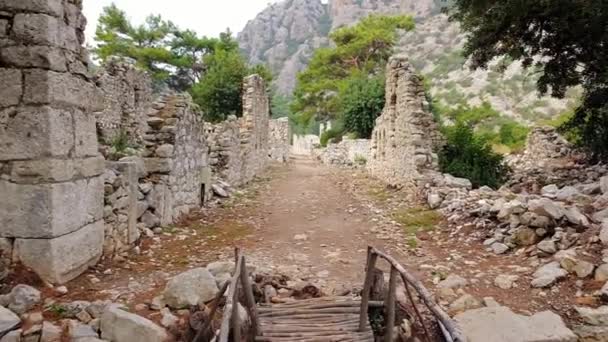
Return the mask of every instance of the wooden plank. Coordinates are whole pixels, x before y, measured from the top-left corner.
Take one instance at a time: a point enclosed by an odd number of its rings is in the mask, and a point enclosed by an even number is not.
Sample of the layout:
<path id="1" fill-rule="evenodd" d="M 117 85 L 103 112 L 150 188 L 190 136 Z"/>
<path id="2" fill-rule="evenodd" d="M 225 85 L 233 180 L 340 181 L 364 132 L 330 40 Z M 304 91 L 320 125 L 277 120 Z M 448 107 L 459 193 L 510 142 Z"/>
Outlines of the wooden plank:
<path id="1" fill-rule="evenodd" d="M 368 247 L 367 263 L 366 268 L 364 287 L 361 294 L 362 300 L 361 298 L 360 316 L 359 331 L 363 332 L 369 330 L 368 307 L 370 292 L 374 274 L 372 273 L 375 268 L 377 258 L 377 254 L 373 252 L 373 247 Z"/>
<path id="2" fill-rule="evenodd" d="M 420 297 L 428 308 L 443 325 L 453 338 L 455 342 L 464 342 L 466 340 L 459 327 L 440 306 L 435 303 L 430 294 L 423 284 L 406 270 L 393 258 L 381 252 L 374 248 L 371 248 L 373 252 L 386 260 L 398 270 L 403 280 L 404 284 L 410 284 L 418 293 Z"/>
<path id="3" fill-rule="evenodd" d="M 259 328 L 259 323 L 257 310 L 252 287 L 247 270 L 245 256 L 242 256 L 241 274 L 240 274 L 242 286 L 245 294 L 245 304 L 248 310 L 252 325 L 252 330 L 251 332 L 254 336 L 258 334 Z"/>
<path id="4" fill-rule="evenodd" d="M 230 304 L 231 310 L 226 310 L 223 315 L 219 339 L 219 342 L 228 342 L 229 336 L 230 334 L 231 320 L 233 320 L 233 312 L 237 311 L 238 296 L 235 302 L 235 293 L 238 294 L 237 291 L 239 281 L 240 273 L 241 261 L 243 260 L 237 258 L 237 262 L 235 268 L 234 274 L 230 282 L 230 288 L 228 294 L 226 304 L 227 308 Z"/>
<path id="5" fill-rule="evenodd" d="M 384 342 L 393 342 L 393 334 L 395 319 L 396 286 L 398 273 L 396 267 L 391 267 L 390 278 L 389 283 L 389 287 L 385 309 L 386 312 L 385 317 L 385 322 Z"/>

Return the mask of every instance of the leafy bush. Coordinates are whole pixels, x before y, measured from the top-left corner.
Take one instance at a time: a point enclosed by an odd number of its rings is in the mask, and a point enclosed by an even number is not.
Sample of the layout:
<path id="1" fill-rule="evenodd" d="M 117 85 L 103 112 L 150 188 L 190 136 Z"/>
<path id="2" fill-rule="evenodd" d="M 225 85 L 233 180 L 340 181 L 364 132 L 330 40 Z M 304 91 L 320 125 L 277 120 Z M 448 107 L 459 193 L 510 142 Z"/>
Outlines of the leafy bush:
<path id="1" fill-rule="evenodd" d="M 529 128 L 522 125 L 514 121 L 502 123 L 498 134 L 500 143 L 505 145 L 514 150 L 520 150 L 525 147 L 525 143 L 529 132 Z"/>
<path id="2" fill-rule="evenodd" d="M 357 77 L 350 80 L 341 95 L 344 117 L 345 127 L 347 131 L 357 133 L 358 137 L 370 139 L 375 123 L 376 118 L 381 114 L 385 103 L 385 94 L 384 77 L 377 76 L 371 79 L 364 77 Z"/>
<path id="3" fill-rule="evenodd" d="M 493 151 L 487 139 L 475 134 L 472 128 L 466 124 L 459 122 L 454 126 L 447 129 L 445 133 L 447 139 L 447 143 L 439 153 L 439 164 L 442 172 L 450 174 L 457 177 L 461 177 L 469 179 L 475 187 L 486 185 L 495 188 L 497 188 L 504 183 L 508 175 L 509 171 L 508 167 L 503 163 L 503 157 Z"/>
<path id="4" fill-rule="evenodd" d="M 331 139 L 334 143 L 338 143 L 342 141 L 342 138 L 344 134 L 344 130 L 340 128 L 333 128 L 331 129 L 326 131 L 321 135 L 320 139 L 320 143 L 322 147 L 327 147 L 328 144 Z"/>

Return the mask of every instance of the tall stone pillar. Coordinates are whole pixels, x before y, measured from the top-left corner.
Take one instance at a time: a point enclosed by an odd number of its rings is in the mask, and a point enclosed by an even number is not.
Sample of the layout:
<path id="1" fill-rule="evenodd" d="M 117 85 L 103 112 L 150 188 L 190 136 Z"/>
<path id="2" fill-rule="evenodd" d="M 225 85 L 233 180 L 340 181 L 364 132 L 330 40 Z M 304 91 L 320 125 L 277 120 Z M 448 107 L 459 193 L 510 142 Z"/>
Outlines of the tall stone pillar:
<path id="1" fill-rule="evenodd" d="M 14 261 L 19 261 L 36 272 L 45 280 L 55 283 L 62 283 L 73 279 L 100 259 L 104 239 L 103 210 L 103 183 L 102 176 L 104 161 L 98 152 L 95 122 L 92 112 L 100 109 L 101 99 L 88 73 L 88 56 L 83 46 L 86 20 L 82 14 L 82 0 L 0 0 L 0 236 L 5 255 L 10 252 Z"/>

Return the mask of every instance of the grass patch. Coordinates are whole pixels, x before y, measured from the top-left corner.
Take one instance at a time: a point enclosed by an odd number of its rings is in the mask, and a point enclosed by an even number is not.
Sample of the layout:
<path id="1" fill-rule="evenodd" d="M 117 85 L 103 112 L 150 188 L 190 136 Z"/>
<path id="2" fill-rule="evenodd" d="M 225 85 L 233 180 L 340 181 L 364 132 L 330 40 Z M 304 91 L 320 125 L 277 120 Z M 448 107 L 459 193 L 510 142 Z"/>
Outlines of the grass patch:
<path id="1" fill-rule="evenodd" d="M 414 236 L 421 231 L 430 231 L 435 229 L 436 225 L 438 225 L 442 218 L 440 214 L 433 210 L 421 207 L 417 207 L 413 208 L 410 208 L 397 211 L 393 215 L 394 220 L 403 226 L 407 235 Z"/>
<path id="2" fill-rule="evenodd" d="M 379 188 L 372 188 L 367 191 L 367 194 L 371 197 L 372 197 L 376 200 L 381 202 L 385 202 L 389 200 L 391 197 L 391 195 L 387 188 L 383 187 Z"/>

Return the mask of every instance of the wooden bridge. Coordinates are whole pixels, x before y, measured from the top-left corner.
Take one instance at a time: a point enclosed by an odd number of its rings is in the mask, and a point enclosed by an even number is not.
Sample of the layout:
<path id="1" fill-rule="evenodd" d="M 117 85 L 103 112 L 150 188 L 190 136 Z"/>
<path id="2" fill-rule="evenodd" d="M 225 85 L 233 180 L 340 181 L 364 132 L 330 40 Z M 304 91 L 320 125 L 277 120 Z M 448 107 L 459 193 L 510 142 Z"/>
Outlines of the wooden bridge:
<path id="1" fill-rule="evenodd" d="M 225 284 L 217 296 L 210 314 L 210 320 L 200 328 L 193 341 L 198 342 L 237 342 L 248 341 L 271 342 L 336 342 L 349 341 L 354 342 L 381 341 L 390 342 L 394 341 L 394 325 L 396 317 L 396 294 L 398 278 L 402 279 L 406 294 L 423 333 L 423 340 L 430 341 L 465 342 L 464 337 L 455 323 L 434 301 L 424 286 L 393 258 L 370 246 L 368 252 L 364 288 L 359 299 L 351 297 L 324 297 L 279 304 L 256 304 L 250 278 L 247 272 L 245 256 L 237 249 L 235 271 L 231 280 Z M 390 264 L 390 277 L 387 294 L 384 301 L 370 301 L 377 261 L 381 258 Z M 384 310 L 385 332 L 383 337 L 374 336 L 368 315 L 370 307 Z M 228 290 L 220 328 L 217 332 L 212 330 L 212 319 L 218 310 L 219 302 Z M 237 303 L 241 297 L 245 299 L 241 302 L 248 312 L 251 321 L 246 325 L 241 322 Z M 411 287 L 433 318 L 425 320 L 413 296 Z M 431 326 L 439 327 L 433 332 Z"/>

